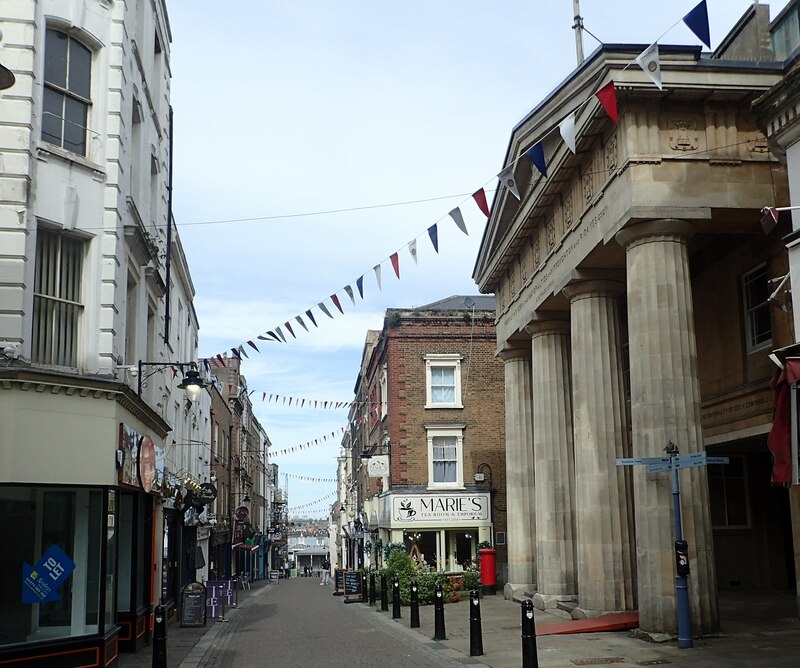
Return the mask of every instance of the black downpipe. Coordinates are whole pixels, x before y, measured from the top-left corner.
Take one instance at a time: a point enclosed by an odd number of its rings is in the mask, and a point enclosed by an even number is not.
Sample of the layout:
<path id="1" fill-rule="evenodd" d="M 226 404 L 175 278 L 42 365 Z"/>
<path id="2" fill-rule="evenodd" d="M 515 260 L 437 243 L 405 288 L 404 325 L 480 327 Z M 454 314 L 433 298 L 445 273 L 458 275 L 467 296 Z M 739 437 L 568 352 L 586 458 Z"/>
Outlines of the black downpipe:
<path id="1" fill-rule="evenodd" d="M 166 286 L 165 299 L 165 312 L 164 339 L 165 343 L 169 343 L 170 336 L 171 310 L 171 303 L 170 299 L 171 293 L 170 281 L 171 277 L 171 255 L 172 233 L 173 215 L 172 217 L 173 187 L 173 109 L 170 105 L 169 112 L 169 146 L 167 196 L 167 220 L 165 266 L 165 282 Z"/>

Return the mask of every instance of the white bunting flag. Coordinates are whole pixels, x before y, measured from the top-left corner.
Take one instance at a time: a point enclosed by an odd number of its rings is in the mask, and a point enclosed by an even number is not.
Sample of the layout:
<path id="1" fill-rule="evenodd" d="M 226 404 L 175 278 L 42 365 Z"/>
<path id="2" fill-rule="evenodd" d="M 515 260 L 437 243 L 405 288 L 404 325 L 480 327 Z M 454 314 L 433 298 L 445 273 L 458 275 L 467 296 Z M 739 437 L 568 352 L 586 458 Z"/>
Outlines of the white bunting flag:
<path id="1" fill-rule="evenodd" d="M 376 280 L 379 290 L 381 290 L 381 264 L 374 266 L 374 273 L 375 271 Z"/>
<path id="2" fill-rule="evenodd" d="M 349 285 L 348 285 L 344 287 L 345 292 L 347 293 L 352 303 L 354 307 L 355 305 L 354 292 L 351 286 Z"/>
<path id="3" fill-rule="evenodd" d="M 662 89 L 658 43 L 654 43 L 639 55 L 636 59 L 637 63 L 659 89 Z"/>
<path id="4" fill-rule="evenodd" d="M 576 154 L 576 141 L 575 118 L 575 114 L 574 112 L 559 123 L 559 130 L 562 138 L 572 153 Z"/>
<path id="5" fill-rule="evenodd" d="M 512 164 L 501 171 L 498 175 L 501 185 L 507 187 L 518 200 L 522 200 L 519 193 L 513 172 L 514 165 Z"/>
<path id="6" fill-rule="evenodd" d="M 457 207 L 449 212 L 449 214 L 453 219 L 458 228 L 465 234 L 468 235 L 467 227 L 466 227 L 460 208 Z"/>
<path id="7" fill-rule="evenodd" d="M 413 259 L 416 265 L 418 263 L 417 250 L 417 243 L 415 239 L 408 243 L 408 248 L 409 252 Z"/>

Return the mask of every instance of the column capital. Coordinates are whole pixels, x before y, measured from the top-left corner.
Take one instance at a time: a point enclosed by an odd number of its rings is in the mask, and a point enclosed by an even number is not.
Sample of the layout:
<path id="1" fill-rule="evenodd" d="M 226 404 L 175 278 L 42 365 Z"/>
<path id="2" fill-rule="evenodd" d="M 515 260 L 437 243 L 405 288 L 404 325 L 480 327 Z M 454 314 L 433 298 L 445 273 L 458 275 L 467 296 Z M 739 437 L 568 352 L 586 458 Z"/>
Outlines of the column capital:
<path id="1" fill-rule="evenodd" d="M 626 289 L 626 285 L 625 281 L 608 279 L 592 279 L 572 282 L 565 286 L 562 291 L 571 301 L 590 296 L 616 298 L 625 293 Z"/>
<path id="2" fill-rule="evenodd" d="M 570 326 L 569 313 L 557 311 L 548 311 L 546 312 L 538 312 L 534 314 L 533 318 L 529 324 L 525 326 L 524 330 L 533 337 L 545 334 L 570 334 Z"/>
<path id="3" fill-rule="evenodd" d="M 506 340 L 496 351 L 495 356 L 506 362 L 514 361 L 524 359 L 530 360 L 531 356 L 531 349 L 530 340 L 521 341 L 517 340 Z"/>
<path id="4" fill-rule="evenodd" d="M 685 241 L 696 232 L 696 223 L 688 220 L 665 218 L 642 221 L 625 227 L 616 233 L 615 237 L 618 243 L 624 247 L 629 247 L 659 237 L 665 240 Z"/>

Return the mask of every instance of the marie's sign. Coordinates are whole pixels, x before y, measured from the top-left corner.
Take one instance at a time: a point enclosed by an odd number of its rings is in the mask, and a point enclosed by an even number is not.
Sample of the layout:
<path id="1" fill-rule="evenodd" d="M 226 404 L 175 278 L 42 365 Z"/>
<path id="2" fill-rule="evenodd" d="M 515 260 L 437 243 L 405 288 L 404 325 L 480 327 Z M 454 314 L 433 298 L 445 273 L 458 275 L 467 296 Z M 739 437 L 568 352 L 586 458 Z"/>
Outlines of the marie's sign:
<path id="1" fill-rule="evenodd" d="M 392 522 L 407 524 L 429 524 L 463 522 L 488 522 L 490 518 L 489 494 L 444 494 L 404 495 L 392 496 Z"/>

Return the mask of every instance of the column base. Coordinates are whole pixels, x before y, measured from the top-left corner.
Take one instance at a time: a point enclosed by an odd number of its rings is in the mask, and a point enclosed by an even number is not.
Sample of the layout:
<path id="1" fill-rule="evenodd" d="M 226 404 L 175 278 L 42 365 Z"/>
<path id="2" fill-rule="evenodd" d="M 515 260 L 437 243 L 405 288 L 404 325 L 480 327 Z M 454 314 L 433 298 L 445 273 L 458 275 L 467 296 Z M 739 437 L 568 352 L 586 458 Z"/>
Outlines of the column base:
<path id="1" fill-rule="evenodd" d="M 532 597 L 536 591 L 536 586 L 533 584 L 511 583 L 505 583 L 503 590 L 504 599 L 517 602 L 521 602 L 523 599 Z"/>

